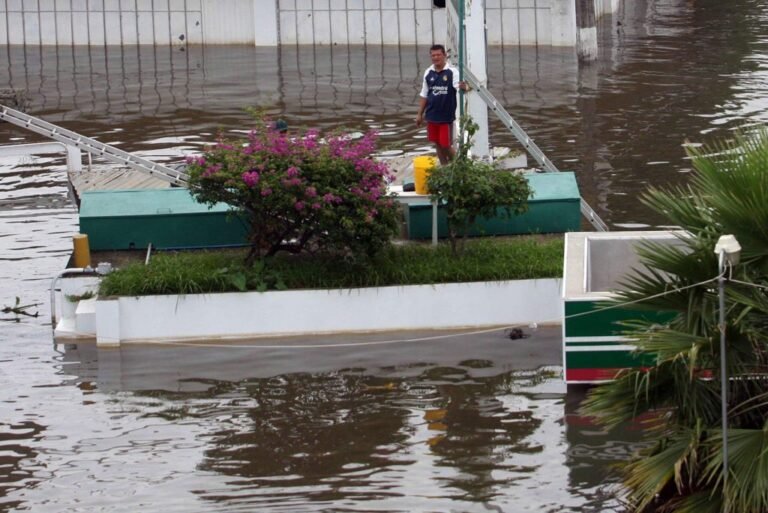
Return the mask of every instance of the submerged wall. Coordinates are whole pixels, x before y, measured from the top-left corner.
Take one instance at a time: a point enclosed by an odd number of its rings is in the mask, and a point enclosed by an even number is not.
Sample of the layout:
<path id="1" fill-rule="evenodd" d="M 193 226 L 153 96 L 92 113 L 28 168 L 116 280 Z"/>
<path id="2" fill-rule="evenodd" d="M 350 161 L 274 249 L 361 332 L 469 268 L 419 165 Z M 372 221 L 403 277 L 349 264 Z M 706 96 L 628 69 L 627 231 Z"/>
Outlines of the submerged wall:
<path id="1" fill-rule="evenodd" d="M 445 8 L 435 7 L 432 0 L 59 0 L 0 0 L 0 45 L 133 45 L 248 44 L 273 46 L 279 44 L 407 44 L 428 44 L 446 39 L 447 16 Z M 487 39 L 489 44 L 574 46 L 577 42 L 575 16 L 576 0 L 486 0 Z M 596 16 L 615 12 L 621 0 L 594 0 Z"/>

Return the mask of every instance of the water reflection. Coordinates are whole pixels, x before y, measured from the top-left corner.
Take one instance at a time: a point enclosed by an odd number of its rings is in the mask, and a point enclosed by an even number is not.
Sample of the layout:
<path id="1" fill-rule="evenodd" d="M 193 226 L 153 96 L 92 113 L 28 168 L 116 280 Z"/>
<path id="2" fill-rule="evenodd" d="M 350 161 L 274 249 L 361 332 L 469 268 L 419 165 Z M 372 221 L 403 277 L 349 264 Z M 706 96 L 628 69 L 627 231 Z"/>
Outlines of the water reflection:
<path id="1" fill-rule="evenodd" d="M 569 400 L 557 369 L 513 370 L 517 351 L 499 358 L 478 339 L 479 348 L 447 351 L 421 348 L 413 358 L 391 355 L 377 366 L 375 357 L 342 350 L 323 358 L 317 350 L 308 352 L 299 366 L 296 354 L 289 365 L 282 352 L 237 352 L 236 356 L 221 355 L 227 350 L 210 351 L 193 348 L 126 347 L 119 350 L 98 350 L 90 343 L 67 345 L 62 356 L 62 377 L 97 403 L 119 400 L 119 410 L 150 426 L 174 425 L 180 432 L 192 428 L 196 438 L 187 442 L 187 451 L 196 454 L 195 469 L 211 482 L 194 493 L 218 512 L 282 508 L 301 510 L 346 507 L 350 511 L 369 511 L 374 503 L 380 511 L 471 511 L 537 509 L 544 511 L 609 511 L 619 503 L 604 490 L 605 461 L 596 461 L 584 446 L 599 450 L 587 435 L 585 442 L 573 437 L 580 426 L 568 426 L 569 436 L 563 433 L 564 410 Z M 151 451 L 161 453 L 179 445 L 178 439 L 155 438 Z M 572 480 L 572 471 L 593 468 L 591 480 Z M 120 447 L 128 432 L 120 427 L 109 444 Z M 461 353 L 490 357 L 461 359 Z M 308 371 L 290 372 L 291 367 Z M 209 370 L 200 369 L 208 361 Z"/>

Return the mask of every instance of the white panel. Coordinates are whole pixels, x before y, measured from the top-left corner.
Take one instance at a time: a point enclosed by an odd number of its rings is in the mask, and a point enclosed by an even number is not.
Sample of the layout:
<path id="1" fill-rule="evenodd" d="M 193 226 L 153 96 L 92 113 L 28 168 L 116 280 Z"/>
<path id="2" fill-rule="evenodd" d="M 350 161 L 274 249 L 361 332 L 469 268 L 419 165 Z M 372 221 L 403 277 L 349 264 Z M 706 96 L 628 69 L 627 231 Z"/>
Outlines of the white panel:
<path id="1" fill-rule="evenodd" d="M 508 45 L 517 45 L 520 43 L 519 24 L 518 10 L 510 8 L 511 9 L 502 9 L 502 32 L 503 44 Z"/>
<path id="2" fill-rule="evenodd" d="M 21 0 L 7 0 L 8 10 L 10 12 L 17 12 L 22 11 L 22 4 Z M 19 27 L 22 25 L 18 25 Z"/>
<path id="3" fill-rule="evenodd" d="M 120 0 L 120 9 L 124 12 L 132 12 L 136 11 L 136 4 L 135 0 Z"/>
<path id="4" fill-rule="evenodd" d="M 303 10 L 301 11 L 297 11 L 297 44 L 313 44 L 314 40 L 313 35 L 313 20 L 312 11 Z"/>
<path id="5" fill-rule="evenodd" d="M 361 44 L 365 43 L 365 23 L 363 10 L 355 10 L 350 12 L 349 10 L 348 17 L 349 44 Z"/>
<path id="6" fill-rule="evenodd" d="M 72 12 L 73 32 L 73 41 L 75 45 L 87 45 L 89 41 L 88 26 L 88 16 L 86 12 L 78 11 Z"/>
<path id="7" fill-rule="evenodd" d="M 293 44 L 296 40 L 296 16 L 295 12 L 280 12 L 280 32 L 281 44 Z"/>
<path id="8" fill-rule="evenodd" d="M 254 23 L 253 0 L 228 0 L 229 8 L 222 9 L 219 2 L 205 0 L 207 1 L 203 2 L 202 21 L 204 39 L 206 44 L 219 44 L 224 43 L 253 45 L 255 40 Z"/>
<path id="9" fill-rule="evenodd" d="M 93 12 L 102 12 L 104 9 L 104 1 L 102 0 L 89 0 L 88 5 L 88 10 L 92 11 Z"/>
<path id="10" fill-rule="evenodd" d="M 155 38 L 154 43 L 160 45 L 166 45 L 170 44 L 169 19 L 169 14 L 167 10 L 166 11 L 156 12 L 155 11 L 153 19 L 154 33 Z"/>
<path id="11" fill-rule="evenodd" d="M 373 9 L 378 9 L 381 7 L 380 0 L 363 0 L 363 3 L 364 9 L 368 10 Z"/>
<path id="12" fill-rule="evenodd" d="M 105 45 L 105 30 L 103 12 L 99 12 L 90 12 L 88 17 L 89 37 L 89 45 Z"/>
<path id="13" fill-rule="evenodd" d="M 279 12 L 273 0 L 266 2 L 253 2 L 252 7 L 256 12 L 253 20 L 254 28 L 254 44 L 257 46 L 275 46 L 279 44 Z"/>
<path id="14" fill-rule="evenodd" d="M 331 43 L 331 39 L 330 14 L 328 10 L 322 10 L 320 11 L 315 11 L 313 16 L 314 20 L 314 44 L 327 45 Z"/>
<path id="15" fill-rule="evenodd" d="M 153 0 L 152 7 L 155 12 L 162 11 L 168 11 L 169 6 L 168 5 L 168 0 Z"/>
<path id="16" fill-rule="evenodd" d="M 71 12 L 56 12 L 56 20 L 58 36 L 58 45 L 73 45 L 72 26 L 72 17 Z"/>
<path id="17" fill-rule="evenodd" d="M 170 0 L 169 9 L 172 11 L 180 12 L 184 12 L 186 10 L 185 1 L 183 0 Z"/>
<path id="18" fill-rule="evenodd" d="M 37 13 L 25 12 L 23 15 L 24 30 L 26 39 L 25 44 L 36 45 L 40 43 L 40 31 L 38 15 Z"/>
<path id="19" fill-rule="evenodd" d="M 87 9 L 87 1 L 85 0 L 72 0 L 72 10 L 75 11 L 86 11 Z"/>
<path id="20" fill-rule="evenodd" d="M 279 0 L 279 9 L 282 10 L 296 10 L 296 0 Z"/>
<path id="21" fill-rule="evenodd" d="M 576 43 L 576 36 L 575 5 L 571 2 L 566 2 L 559 0 L 550 11 L 552 16 L 552 44 L 559 46 L 574 46 Z"/>
<path id="22" fill-rule="evenodd" d="M 55 5 L 54 0 L 39 0 L 39 8 L 40 12 L 51 11 L 53 11 Z"/>
<path id="23" fill-rule="evenodd" d="M 187 0 L 186 7 L 188 12 L 196 11 L 200 11 L 202 8 L 201 0 Z"/>
<path id="24" fill-rule="evenodd" d="M 55 0 L 55 4 L 57 12 L 69 11 L 72 9 L 72 5 L 71 0 Z"/>
<path id="25" fill-rule="evenodd" d="M 137 0 L 137 9 L 140 11 L 152 11 L 152 0 Z"/>
<path id="26" fill-rule="evenodd" d="M 104 0 L 104 10 L 107 11 L 119 11 L 120 9 L 120 1 L 118 0 Z"/>
<path id="27" fill-rule="evenodd" d="M 171 40 L 173 45 L 187 45 L 186 21 L 185 12 L 170 12 Z M 184 39 L 180 39 L 182 35 Z"/>
<path id="28" fill-rule="evenodd" d="M 123 40 L 123 44 L 130 45 L 139 43 L 137 28 L 137 14 L 134 10 L 130 11 L 123 10 L 121 21 L 121 31 Z"/>
<path id="29" fill-rule="evenodd" d="M 400 41 L 401 44 L 416 44 L 417 40 L 416 27 L 414 16 L 414 11 L 399 10 L 398 15 L 399 19 Z"/>
<path id="30" fill-rule="evenodd" d="M 381 0 L 381 8 L 384 9 L 397 9 L 398 7 L 398 1 L 396 0 Z"/>
<path id="31" fill-rule="evenodd" d="M 8 39 L 10 44 L 24 44 L 23 17 L 21 13 L 13 12 L 8 12 L 7 16 L 8 18 Z"/>
<path id="32" fill-rule="evenodd" d="M 519 15 L 520 37 L 520 45 L 536 45 L 536 35 L 535 14 L 534 9 L 521 9 L 518 11 Z"/>
<path id="33" fill-rule="evenodd" d="M 490 19 L 492 13 L 488 12 L 488 9 L 497 9 L 501 7 L 501 0 L 486 0 L 486 10 L 487 16 L 486 14 L 487 19 Z"/>
<path id="34" fill-rule="evenodd" d="M 518 0 L 518 4 L 520 8 L 532 8 L 536 6 L 536 0 Z"/>
<path id="35" fill-rule="evenodd" d="M 329 8 L 329 0 L 313 0 L 313 8 L 315 11 L 320 10 L 328 10 Z"/>
<path id="36" fill-rule="evenodd" d="M 9 44 L 8 37 L 7 26 L 4 19 L 0 21 L 0 45 L 4 45 Z M 4 3 L 1 10 L 0 8 L 0 12 L 2 12 L 4 17 L 6 16 L 4 10 L 5 6 Z"/>
<path id="37" fill-rule="evenodd" d="M 365 20 L 366 44 L 381 44 L 382 38 L 382 32 L 380 11 L 376 10 L 377 11 L 365 11 Z"/>
<path id="38" fill-rule="evenodd" d="M 552 18 L 549 9 L 536 9 L 535 12 L 536 16 L 537 38 L 537 45 L 551 45 L 552 41 Z"/>
<path id="39" fill-rule="evenodd" d="M 122 38 L 120 16 L 119 12 L 108 11 L 104 13 L 105 37 L 107 45 L 118 45 L 122 44 Z"/>
<path id="40" fill-rule="evenodd" d="M 501 22 L 502 22 L 500 9 L 487 9 L 486 15 L 487 37 L 487 43 L 490 45 L 499 45 L 503 44 L 502 31 Z"/>
<path id="41" fill-rule="evenodd" d="M 40 29 L 41 43 L 44 45 L 57 45 L 57 37 L 56 16 L 54 12 L 50 11 L 40 12 Z"/>
<path id="42" fill-rule="evenodd" d="M 347 7 L 347 3 L 346 0 L 330 0 L 330 9 L 335 10 L 343 10 L 345 11 Z"/>
<path id="43" fill-rule="evenodd" d="M 203 37 L 201 13 L 198 11 L 194 11 L 187 14 L 187 30 L 188 44 L 203 44 Z"/>
<path id="44" fill-rule="evenodd" d="M 295 9 L 298 10 L 311 10 L 312 8 L 312 0 L 296 0 L 296 5 Z"/>
<path id="45" fill-rule="evenodd" d="M 343 44 L 348 44 L 347 16 L 346 12 L 340 11 L 331 11 L 330 15 L 331 25 L 331 35 L 332 43 Z"/>
<path id="46" fill-rule="evenodd" d="M 445 45 L 447 34 L 447 15 L 446 13 L 447 9 L 433 9 L 433 24 L 432 37 L 434 41 L 441 40 Z"/>
<path id="47" fill-rule="evenodd" d="M 138 36 L 139 44 L 147 45 L 154 44 L 155 37 L 154 36 L 154 20 L 153 13 L 145 11 L 141 11 L 137 13 L 138 19 Z"/>
<path id="48" fill-rule="evenodd" d="M 382 42 L 385 44 L 400 44 L 400 36 L 399 32 L 397 11 L 393 10 L 381 10 Z"/>
<path id="49" fill-rule="evenodd" d="M 416 24 L 417 44 L 426 44 L 431 45 L 433 37 L 432 32 L 432 15 L 431 10 L 416 10 Z"/>
<path id="50" fill-rule="evenodd" d="M 415 8 L 414 0 L 399 0 L 399 8 L 402 9 L 411 9 Z"/>

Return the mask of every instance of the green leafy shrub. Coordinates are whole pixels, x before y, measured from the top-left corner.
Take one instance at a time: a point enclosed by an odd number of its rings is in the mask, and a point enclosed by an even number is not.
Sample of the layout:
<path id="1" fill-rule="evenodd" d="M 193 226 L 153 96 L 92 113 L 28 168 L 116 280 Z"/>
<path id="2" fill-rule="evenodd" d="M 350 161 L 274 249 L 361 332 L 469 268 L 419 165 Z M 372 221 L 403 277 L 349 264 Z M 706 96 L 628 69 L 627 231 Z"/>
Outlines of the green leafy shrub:
<path id="1" fill-rule="evenodd" d="M 469 151 L 472 137 L 479 127 L 466 116 L 461 122 L 461 133 L 467 132 L 468 140 L 460 141 L 457 155 L 449 164 L 432 168 L 427 179 L 427 186 L 431 193 L 432 200 L 438 202 L 445 210 L 450 244 L 454 255 L 460 254 L 463 250 L 470 229 L 478 218 L 489 218 L 500 215 L 508 217 L 527 212 L 527 200 L 532 194 L 526 179 L 509 171 L 495 168 L 492 164 L 470 158 Z"/>

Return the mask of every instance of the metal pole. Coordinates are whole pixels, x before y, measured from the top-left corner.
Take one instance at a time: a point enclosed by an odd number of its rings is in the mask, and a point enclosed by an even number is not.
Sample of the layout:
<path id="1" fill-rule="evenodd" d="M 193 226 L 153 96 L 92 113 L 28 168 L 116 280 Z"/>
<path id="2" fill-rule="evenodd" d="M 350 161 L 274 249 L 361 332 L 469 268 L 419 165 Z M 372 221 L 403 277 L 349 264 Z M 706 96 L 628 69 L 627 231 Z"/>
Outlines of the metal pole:
<path id="1" fill-rule="evenodd" d="M 459 77 L 460 81 L 464 81 L 465 45 L 465 0 L 459 0 L 458 5 L 458 26 L 459 34 L 458 63 Z M 459 89 L 459 99 L 460 119 L 464 117 L 464 91 Z M 463 141 L 463 134 L 460 135 Z"/>
<path id="2" fill-rule="evenodd" d="M 723 512 L 727 513 L 728 509 L 726 489 L 728 474 L 728 445 L 727 422 L 727 403 L 728 385 L 726 365 L 726 324 L 725 301 L 725 250 L 722 250 L 719 255 L 719 275 L 718 282 L 719 304 L 720 355 L 721 377 L 721 425 L 723 445 L 723 468 L 722 472 L 723 482 Z"/>

